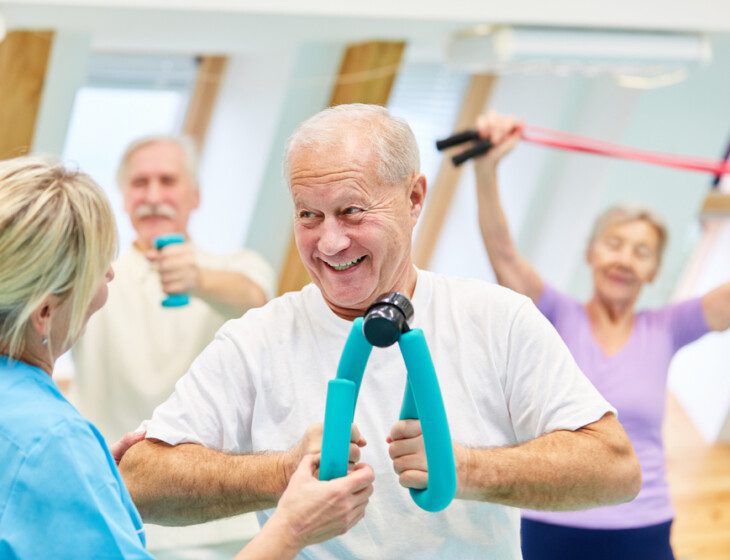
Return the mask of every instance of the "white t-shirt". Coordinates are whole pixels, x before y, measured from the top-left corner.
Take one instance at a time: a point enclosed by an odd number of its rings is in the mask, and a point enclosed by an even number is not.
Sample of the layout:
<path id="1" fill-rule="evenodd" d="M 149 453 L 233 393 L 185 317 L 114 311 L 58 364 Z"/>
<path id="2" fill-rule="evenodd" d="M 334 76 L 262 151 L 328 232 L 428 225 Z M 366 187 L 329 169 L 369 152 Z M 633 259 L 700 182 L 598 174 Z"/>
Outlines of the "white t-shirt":
<path id="1" fill-rule="evenodd" d="M 420 270 L 412 302 L 416 311 L 411 325 L 424 330 L 437 373 L 454 442 L 477 447 L 513 445 L 557 429 L 573 430 L 597 420 L 612 409 L 579 370 L 560 337 L 527 297 L 481 281 L 451 278 Z M 147 426 L 148 436 L 172 443 L 193 442 L 232 452 L 288 449 L 300 439 L 307 426 L 323 420 L 327 383 L 334 375 L 351 323 L 337 317 L 327 306 L 317 287 L 311 284 L 299 292 L 286 294 L 234 321 L 228 322 L 178 383 L 174 394 L 155 411 Z M 386 438 L 398 418 L 407 374 L 397 346 L 384 349 L 375 348 L 365 371 L 354 419 L 368 443 L 362 453 L 362 460 L 372 465 L 376 474 L 375 489 L 363 520 L 346 535 L 305 549 L 301 558 L 417 558 L 422 559 L 519 558 L 519 510 L 497 504 L 455 500 L 444 512 L 426 513 L 413 503 L 407 490 L 400 486 L 389 459 Z M 269 518 L 271 510 L 259 513 L 260 523 Z"/>
<path id="2" fill-rule="evenodd" d="M 71 350 L 75 369 L 70 398 L 81 412 L 98 427 L 109 443 L 115 442 L 124 434 L 137 428 L 142 420 L 149 418 L 153 410 L 171 394 L 177 381 L 187 370 L 194 359 L 211 340 L 224 322 L 239 314 L 223 307 L 212 307 L 199 298 L 191 297 L 187 307 L 165 308 L 160 305 L 165 296 L 161 286 L 158 272 L 139 250 L 130 248 L 113 265 L 115 278 L 109 285 L 109 296 L 106 305 L 90 318 L 84 334 Z M 253 251 L 242 250 L 227 256 L 214 256 L 195 250 L 200 267 L 240 272 L 256 283 L 271 297 L 274 283 L 273 269 Z M 165 546 L 165 537 L 156 538 L 157 529 L 149 531 L 150 546 Z M 244 535 L 239 527 L 221 539 L 250 537 L 250 527 Z M 180 537 L 175 535 L 168 544 L 180 543 Z M 201 542 L 197 537 L 190 542 Z"/>

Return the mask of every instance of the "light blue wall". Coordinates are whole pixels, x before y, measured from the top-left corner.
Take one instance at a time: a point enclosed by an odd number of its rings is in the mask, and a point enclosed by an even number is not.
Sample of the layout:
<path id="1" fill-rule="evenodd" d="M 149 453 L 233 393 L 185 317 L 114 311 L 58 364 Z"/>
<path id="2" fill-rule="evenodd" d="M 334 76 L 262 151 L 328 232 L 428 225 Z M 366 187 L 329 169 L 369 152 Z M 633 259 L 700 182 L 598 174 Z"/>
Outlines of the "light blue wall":
<path id="1" fill-rule="evenodd" d="M 282 173 L 283 150 L 286 140 L 298 124 L 311 115 L 326 107 L 337 72 L 344 45 L 339 43 L 303 44 L 299 49 L 294 63 L 280 118 L 275 129 L 265 171 L 244 245 L 259 252 L 269 261 L 277 272 L 281 269 L 291 235 L 292 209 L 290 198 Z"/>

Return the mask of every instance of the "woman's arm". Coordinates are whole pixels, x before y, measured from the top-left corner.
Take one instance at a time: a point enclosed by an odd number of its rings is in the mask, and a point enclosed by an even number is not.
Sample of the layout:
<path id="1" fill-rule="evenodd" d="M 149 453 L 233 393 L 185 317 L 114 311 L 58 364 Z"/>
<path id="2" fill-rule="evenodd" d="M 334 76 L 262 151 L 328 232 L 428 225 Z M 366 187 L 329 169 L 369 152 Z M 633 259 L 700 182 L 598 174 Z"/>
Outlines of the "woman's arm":
<path id="1" fill-rule="evenodd" d="M 345 477 L 329 481 L 318 481 L 315 475 L 320 459 L 314 455 L 306 455 L 298 466 L 278 504 L 275 512 L 252 541 L 238 555 L 236 560 L 288 560 L 294 558 L 303 547 L 324 541 L 346 532 L 362 519 L 369 498 L 373 491 L 374 472 L 366 464 L 359 464 Z"/>
<path id="2" fill-rule="evenodd" d="M 730 281 L 711 291 L 702 297 L 702 307 L 705 320 L 710 328 L 715 331 L 723 331 L 730 328 Z"/>
<path id="3" fill-rule="evenodd" d="M 490 140 L 493 145 L 487 154 L 475 160 L 475 167 L 479 224 L 483 242 L 498 282 L 502 285 L 530 297 L 537 304 L 543 290 L 543 281 L 537 272 L 518 251 L 510 233 L 508 224 L 502 208 L 498 190 L 497 167 L 500 161 L 519 141 L 522 125 L 509 117 L 490 112 L 478 118 L 477 129 L 481 137 Z"/>

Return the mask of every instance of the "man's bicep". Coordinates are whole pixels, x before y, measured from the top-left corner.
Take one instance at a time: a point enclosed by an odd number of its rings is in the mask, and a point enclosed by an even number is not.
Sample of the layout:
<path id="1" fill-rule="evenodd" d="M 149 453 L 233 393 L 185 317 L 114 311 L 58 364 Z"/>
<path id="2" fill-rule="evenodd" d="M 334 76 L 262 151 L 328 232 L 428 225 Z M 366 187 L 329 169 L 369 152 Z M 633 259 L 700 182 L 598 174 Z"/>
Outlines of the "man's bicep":
<path id="1" fill-rule="evenodd" d="M 250 250 L 244 250 L 230 256 L 227 260 L 227 269 L 233 271 L 239 272 L 251 281 L 258 285 L 264 293 L 267 301 L 275 297 L 276 289 L 276 275 L 273 269 L 266 260 L 255 252 Z"/>

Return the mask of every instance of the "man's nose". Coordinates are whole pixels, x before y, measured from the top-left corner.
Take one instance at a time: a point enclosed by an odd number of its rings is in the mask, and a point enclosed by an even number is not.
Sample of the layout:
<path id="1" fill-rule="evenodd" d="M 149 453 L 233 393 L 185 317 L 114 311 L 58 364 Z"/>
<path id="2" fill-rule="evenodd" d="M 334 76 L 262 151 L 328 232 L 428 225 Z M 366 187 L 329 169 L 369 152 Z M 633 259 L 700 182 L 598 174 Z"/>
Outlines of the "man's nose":
<path id="1" fill-rule="evenodd" d="M 148 204 L 156 204 L 161 202 L 162 196 L 162 190 L 159 182 L 155 180 L 149 182 L 145 191 L 145 199 Z"/>
<path id="2" fill-rule="evenodd" d="M 318 251 L 325 255 L 332 256 L 348 248 L 350 244 L 350 239 L 346 232 L 344 227 L 334 218 L 326 218 L 321 226 L 321 234 L 318 241 Z"/>

